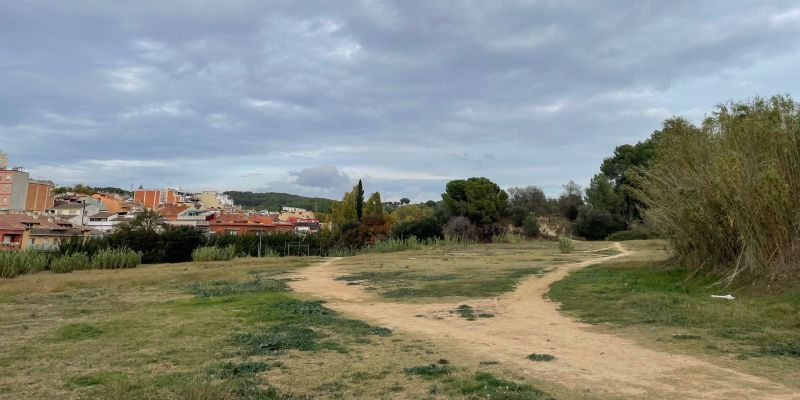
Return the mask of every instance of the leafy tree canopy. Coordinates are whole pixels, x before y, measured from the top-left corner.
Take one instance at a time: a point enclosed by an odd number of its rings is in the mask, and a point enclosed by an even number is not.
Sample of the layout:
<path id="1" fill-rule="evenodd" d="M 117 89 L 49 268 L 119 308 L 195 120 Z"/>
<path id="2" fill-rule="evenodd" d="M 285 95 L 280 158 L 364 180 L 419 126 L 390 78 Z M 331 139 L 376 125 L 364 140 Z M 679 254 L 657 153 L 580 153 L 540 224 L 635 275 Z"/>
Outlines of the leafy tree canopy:
<path id="1" fill-rule="evenodd" d="M 442 195 L 445 207 L 451 216 L 464 216 L 470 219 L 475 224 L 490 224 L 498 221 L 507 210 L 508 202 L 508 195 L 495 183 L 485 177 L 474 177 L 466 180 L 458 180 L 450 181 L 446 186 L 446 192 Z"/>

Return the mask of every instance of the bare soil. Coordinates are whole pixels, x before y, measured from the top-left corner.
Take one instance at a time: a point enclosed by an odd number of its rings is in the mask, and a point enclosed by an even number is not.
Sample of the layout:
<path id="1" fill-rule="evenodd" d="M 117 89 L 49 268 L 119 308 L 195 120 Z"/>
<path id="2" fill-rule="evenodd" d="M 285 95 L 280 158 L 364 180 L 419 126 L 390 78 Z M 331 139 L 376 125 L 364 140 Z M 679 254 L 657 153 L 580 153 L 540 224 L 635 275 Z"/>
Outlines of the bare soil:
<path id="1" fill-rule="evenodd" d="M 631 255 L 619 242 L 612 247 L 622 253 L 572 264 L 554 265 L 545 275 L 526 278 L 511 292 L 496 298 L 473 299 L 466 302 L 478 313 L 494 314 L 494 318 L 480 318 L 470 321 L 451 312 L 465 301 L 412 304 L 387 301 L 359 286 L 336 280 L 342 273 L 337 266 L 348 259 L 336 258 L 302 269 L 291 283 L 292 290 L 328 301 L 328 306 L 350 316 L 402 332 L 412 333 L 444 343 L 455 352 L 471 355 L 474 359 L 495 360 L 521 376 L 559 384 L 577 392 L 589 393 L 603 397 L 721 399 L 800 399 L 800 395 L 777 383 L 689 356 L 668 353 L 642 347 L 626 337 L 598 332 L 590 325 L 582 323 L 560 313 L 558 304 L 544 297 L 550 285 L 576 269 Z M 533 362 L 526 357 L 534 352 L 554 355 L 556 359 L 550 362 Z"/>

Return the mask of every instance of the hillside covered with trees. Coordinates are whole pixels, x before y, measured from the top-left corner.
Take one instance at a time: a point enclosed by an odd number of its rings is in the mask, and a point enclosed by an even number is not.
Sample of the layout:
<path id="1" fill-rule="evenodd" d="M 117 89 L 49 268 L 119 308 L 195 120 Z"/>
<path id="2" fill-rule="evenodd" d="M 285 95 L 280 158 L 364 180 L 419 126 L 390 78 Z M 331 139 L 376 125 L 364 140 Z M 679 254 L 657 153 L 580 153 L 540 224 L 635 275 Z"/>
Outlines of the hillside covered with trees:
<path id="1" fill-rule="evenodd" d="M 334 201 L 330 199 L 307 197 L 285 193 L 269 192 L 262 193 L 246 191 L 226 191 L 224 193 L 231 197 L 235 204 L 247 209 L 266 210 L 279 210 L 283 207 L 296 207 L 318 212 L 327 213 L 331 211 L 331 205 Z"/>

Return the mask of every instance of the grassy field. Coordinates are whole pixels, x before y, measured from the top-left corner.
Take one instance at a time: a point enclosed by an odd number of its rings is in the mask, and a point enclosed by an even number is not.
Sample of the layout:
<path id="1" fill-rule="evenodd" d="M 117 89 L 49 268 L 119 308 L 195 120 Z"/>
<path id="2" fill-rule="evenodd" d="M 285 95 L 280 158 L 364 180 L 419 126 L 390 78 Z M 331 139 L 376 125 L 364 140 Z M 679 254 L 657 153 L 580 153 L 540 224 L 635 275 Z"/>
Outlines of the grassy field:
<path id="1" fill-rule="evenodd" d="M 622 333 L 643 343 L 670 351 L 691 354 L 705 354 L 721 364 L 781 380 L 785 383 L 800 389 L 800 312 L 800 289 L 772 293 L 761 288 L 755 290 L 749 287 L 727 288 L 717 284 L 717 279 L 709 277 L 690 277 L 684 269 L 678 268 L 668 262 L 664 243 L 657 241 L 633 241 L 624 243 L 629 249 L 640 251 L 637 256 L 586 268 L 572 273 L 567 278 L 553 284 L 548 296 L 562 304 L 561 309 L 587 322 L 600 325 L 618 334 Z M 713 299 L 711 295 L 722 295 L 731 293 L 737 298 L 732 301 Z"/>
<path id="2" fill-rule="evenodd" d="M 4 332 L 0 344 L 0 398 L 51 399 L 209 399 L 348 398 L 468 398 L 545 399 L 551 396 L 528 384 L 501 379 L 502 367 L 492 363 L 470 364 L 448 360 L 447 353 L 427 341 L 340 316 L 320 302 L 303 299 L 287 290 L 285 275 L 318 259 L 310 258 L 271 258 L 148 266 L 125 270 L 82 271 L 65 274 L 42 273 L 0 281 L 0 326 Z"/>
<path id="3" fill-rule="evenodd" d="M 581 261 L 617 253 L 609 248 L 609 244 L 604 242 L 575 242 L 576 250 L 568 255 L 560 253 L 556 242 L 542 241 L 516 244 L 505 244 L 435 247 L 397 253 L 371 254 L 348 258 L 347 263 L 341 263 L 344 275 L 339 279 L 355 285 L 361 285 L 392 301 L 425 302 L 444 297 L 478 298 L 496 296 L 509 291 L 524 277 L 546 273 L 550 266 Z"/>

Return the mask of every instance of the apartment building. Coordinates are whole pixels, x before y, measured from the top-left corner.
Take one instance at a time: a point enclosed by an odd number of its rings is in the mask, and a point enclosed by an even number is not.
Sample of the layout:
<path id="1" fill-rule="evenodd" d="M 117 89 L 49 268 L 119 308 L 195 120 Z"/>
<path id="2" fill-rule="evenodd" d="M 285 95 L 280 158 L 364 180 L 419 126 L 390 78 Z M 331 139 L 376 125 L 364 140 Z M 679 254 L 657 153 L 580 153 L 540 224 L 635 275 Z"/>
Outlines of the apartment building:
<path id="1" fill-rule="evenodd" d="M 55 187 L 54 183 L 52 181 L 42 180 L 35 180 L 31 179 L 28 183 L 27 193 L 25 207 L 25 211 L 37 211 L 41 212 L 54 207 L 54 197 L 52 194 Z"/>
<path id="2" fill-rule="evenodd" d="M 21 211 L 25 209 L 29 183 L 29 174 L 17 169 L 4 169 L 0 171 L 0 210 L 8 210 Z"/>
<path id="3" fill-rule="evenodd" d="M 0 210 L 9 211 L 37 211 L 41 212 L 53 207 L 54 201 L 52 193 L 54 186 L 52 181 L 30 179 L 29 173 L 17 168 L 9 169 L 7 158 L 4 154 L 0 153 Z"/>

